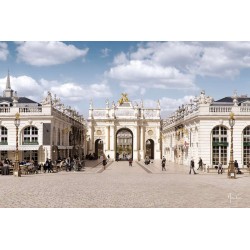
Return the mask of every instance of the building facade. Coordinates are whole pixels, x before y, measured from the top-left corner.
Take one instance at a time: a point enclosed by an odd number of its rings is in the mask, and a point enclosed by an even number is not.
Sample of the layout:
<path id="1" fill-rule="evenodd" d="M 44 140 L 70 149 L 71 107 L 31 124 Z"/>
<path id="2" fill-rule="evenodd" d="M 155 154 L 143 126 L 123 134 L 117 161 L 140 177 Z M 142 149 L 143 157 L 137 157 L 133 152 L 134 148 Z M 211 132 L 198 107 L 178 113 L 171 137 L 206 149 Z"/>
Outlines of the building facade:
<path id="1" fill-rule="evenodd" d="M 38 103 L 25 97 L 18 97 L 16 92 L 11 89 L 9 75 L 8 73 L 5 90 L 2 97 L 0 97 L 0 148 L 1 160 L 8 158 L 14 161 L 16 146 L 16 139 L 18 139 L 19 160 L 31 160 L 32 158 L 39 163 L 43 163 L 48 158 L 55 160 L 59 158 L 76 155 L 80 157 L 84 154 L 84 140 L 86 133 L 86 127 L 84 119 L 74 110 L 69 107 L 65 107 L 56 96 L 53 97 L 49 91 L 46 98 L 40 103 Z M 14 120 L 17 113 L 20 118 L 20 125 L 18 128 L 18 133 L 17 135 Z"/>
<path id="2" fill-rule="evenodd" d="M 212 97 L 206 96 L 203 90 L 199 97 L 194 98 L 189 104 L 183 105 L 164 121 L 162 126 L 163 144 L 162 143 L 163 153 L 169 161 L 189 166 L 192 156 L 197 164 L 200 156 L 204 163 L 211 167 L 216 166 L 221 162 L 225 168 L 228 166 L 230 158 L 230 151 L 231 129 L 229 122 L 230 113 L 234 113 L 235 120 L 235 124 L 233 128 L 233 143 L 234 157 L 238 162 L 240 167 L 244 167 L 250 159 L 250 98 L 246 96 L 237 96 L 236 91 L 232 97 L 226 97 L 215 102 Z"/>
<path id="3" fill-rule="evenodd" d="M 152 159 L 161 159 L 161 150 L 160 129 L 161 125 L 160 110 L 160 105 L 158 101 L 156 108 L 144 108 L 143 101 L 139 104 L 134 104 L 128 99 L 127 94 L 123 93 L 121 98 L 116 104 L 113 102 L 110 108 L 109 101 L 106 101 L 106 107 L 97 109 L 93 107 L 93 103 L 90 102 L 88 122 L 88 153 L 95 153 L 98 157 L 104 153 L 107 157 L 109 155 L 111 159 L 115 159 L 126 160 L 130 158 L 137 160 L 144 159 L 147 155 Z"/>

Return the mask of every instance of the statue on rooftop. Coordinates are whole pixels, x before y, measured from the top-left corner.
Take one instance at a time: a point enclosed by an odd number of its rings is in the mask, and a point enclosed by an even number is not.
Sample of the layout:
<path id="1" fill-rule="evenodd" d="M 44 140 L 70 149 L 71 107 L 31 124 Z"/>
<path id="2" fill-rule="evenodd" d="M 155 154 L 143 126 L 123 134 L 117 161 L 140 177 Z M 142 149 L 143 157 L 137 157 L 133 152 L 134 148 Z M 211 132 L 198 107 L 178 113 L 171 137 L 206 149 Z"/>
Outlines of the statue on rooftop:
<path id="1" fill-rule="evenodd" d="M 129 94 L 125 93 L 120 94 L 122 95 L 122 96 L 119 101 L 118 101 L 120 105 L 124 103 L 125 102 L 129 102 L 128 96 L 127 95 Z"/>

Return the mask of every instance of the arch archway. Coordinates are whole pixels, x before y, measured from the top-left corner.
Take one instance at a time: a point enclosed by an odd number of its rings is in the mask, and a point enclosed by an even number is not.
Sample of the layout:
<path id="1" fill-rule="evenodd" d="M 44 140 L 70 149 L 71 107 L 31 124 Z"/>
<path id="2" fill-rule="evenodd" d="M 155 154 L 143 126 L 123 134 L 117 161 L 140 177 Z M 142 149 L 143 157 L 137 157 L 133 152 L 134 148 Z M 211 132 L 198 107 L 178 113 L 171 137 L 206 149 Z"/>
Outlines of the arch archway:
<path id="1" fill-rule="evenodd" d="M 97 139 L 95 142 L 95 155 L 99 158 L 102 154 L 103 156 L 103 141 L 101 139 Z"/>
<path id="2" fill-rule="evenodd" d="M 118 130 L 116 134 L 116 160 L 128 160 L 132 158 L 133 160 L 133 134 L 131 130 L 127 128 L 122 128 Z"/>
<path id="3" fill-rule="evenodd" d="M 147 155 L 150 159 L 154 159 L 154 141 L 152 139 L 148 139 L 146 142 L 146 157 Z"/>

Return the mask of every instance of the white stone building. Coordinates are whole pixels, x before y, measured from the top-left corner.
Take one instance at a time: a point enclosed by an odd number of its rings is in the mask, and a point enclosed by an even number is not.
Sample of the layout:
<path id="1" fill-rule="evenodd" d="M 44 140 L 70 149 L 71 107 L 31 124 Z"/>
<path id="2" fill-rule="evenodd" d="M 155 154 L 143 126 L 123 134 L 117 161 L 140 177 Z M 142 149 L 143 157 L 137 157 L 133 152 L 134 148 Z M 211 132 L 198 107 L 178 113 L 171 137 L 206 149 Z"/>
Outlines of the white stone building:
<path id="1" fill-rule="evenodd" d="M 210 97 L 205 95 L 204 91 L 197 97 L 188 104 L 178 108 L 173 115 L 164 120 L 162 128 L 163 142 L 162 146 L 164 154 L 169 161 L 190 166 L 189 165 L 192 156 L 194 158 L 196 167 L 200 156 L 203 162 L 211 167 L 216 165 L 220 162 L 227 168 L 230 158 L 230 144 L 231 134 L 229 122 L 229 116 L 232 111 L 235 117 L 235 124 L 233 128 L 233 143 L 234 157 L 238 162 L 240 167 L 245 166 L 250 159 L 250 98 L 246 96 L 238 96 L 235 92 L 233 97 L 228 97 L 215 101 Z"/>
<path id="2" fill-rule="evenodd" d="M 132 157 L 135 160 L 139 160 L 144 159 L 146 155 L 153 159 L 161 159 L 161 153 L 160 128 L 161 124 L 160 111 L 160 105 L 158 101 L 156 108 L 144 108 L 142 101 L 140 105 L 137 104 L 133 105 L 131 101 L 128 100 L 127 94 L 122 94 L 122 97 L 117 104 L 113 102 L 110 108 L 109 101 L 106 101 L 106 107 L 98 109 L 93 107 L 92 101 L 89 108 L 88 129 L 89 140 L 88 147 L 88 153 L 94 153 L 99 156 L 103 153 L 107 156 L 109 155 L 111 159 L 127 159 Z"/>
<path id="3" fill-rule="evenodd" d="M 53 99 L 50 92 L 48 95 L 40 104 L 25 97 L 18 97 L 16 92 L 11 89 L 9 73 L 8 73 L 6 84 L 6 89 L 4 90 L 3 97 L 0 97 L 0 154 L 1 160 L 8 158 L 14 161 L 16 146 L 16 128 L 14 124 L 14 120 L 17 113 L 20 115 L 20 124 L 18 132 L 19 154 L 19 161 L 33 159 L 39 163 L 45 161 L 47 157 L 55 160 L 59 158 L 76 155 L 81 156 L 87 152 L 84 152 L 84 137 L 86 134 L 86 127 L 83 117 L 69 107 L 65 107 L 56 96 Z"/>

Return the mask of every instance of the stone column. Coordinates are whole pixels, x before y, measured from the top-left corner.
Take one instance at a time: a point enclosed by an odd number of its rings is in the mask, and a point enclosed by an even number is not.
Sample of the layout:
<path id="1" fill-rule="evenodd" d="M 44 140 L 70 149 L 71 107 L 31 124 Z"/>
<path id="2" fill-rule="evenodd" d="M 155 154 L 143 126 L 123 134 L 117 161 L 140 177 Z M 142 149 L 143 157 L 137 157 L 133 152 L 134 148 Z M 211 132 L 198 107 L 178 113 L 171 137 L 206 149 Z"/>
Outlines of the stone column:
<path id="1" fill-rule="evenodd" d="M 134 143 L 133 148 L 133 156 L 134 160 L 138 160 L 138 126 L 135 126 L 134 129 L 133 137 L 134 135 L 133 141 L 133 145 Z"/>
<path id="2" fill-rule="evenodd" d="M 109 130 L 109 126 L 106 126 L 105 129 L 105 138 L 106 146 L 106 150 L 110 150 L 110 139 Z"/>
<path id="3" fill-rule="evenodd" d="M 155 149 L 155 159 L 161 159 L 160 144 L 161 143 L 160 136 L 160 128 L 158 127 L 156 127 L 156 134 Z"/>
<path id="4" fill-rule="evenodd" d="M 140 159 L 138 160 L 143 160 L 144 158 L 144 128 L 142 125 L 140 128 Z"/>
<path id="5" fill-rule="evenodd" d="M 91 123 L 91 126 L 89 128 L 89 134 L 90 138 L 89 145 L 89 151 L 93 153 L 93 150 L 94 146 L 93 148 L 94 142 L 94 133 L 93 128 Z"/>
<path id="6" fill-rule="evenodd" d="M 115 127 L 116 126 L 112 125 L 110 127 L 110 137 L 109 135 L 110 141 L 110 145 L 109 143 L 110 147 L 110 157 L 113 159 L 115 159 Z"/>

